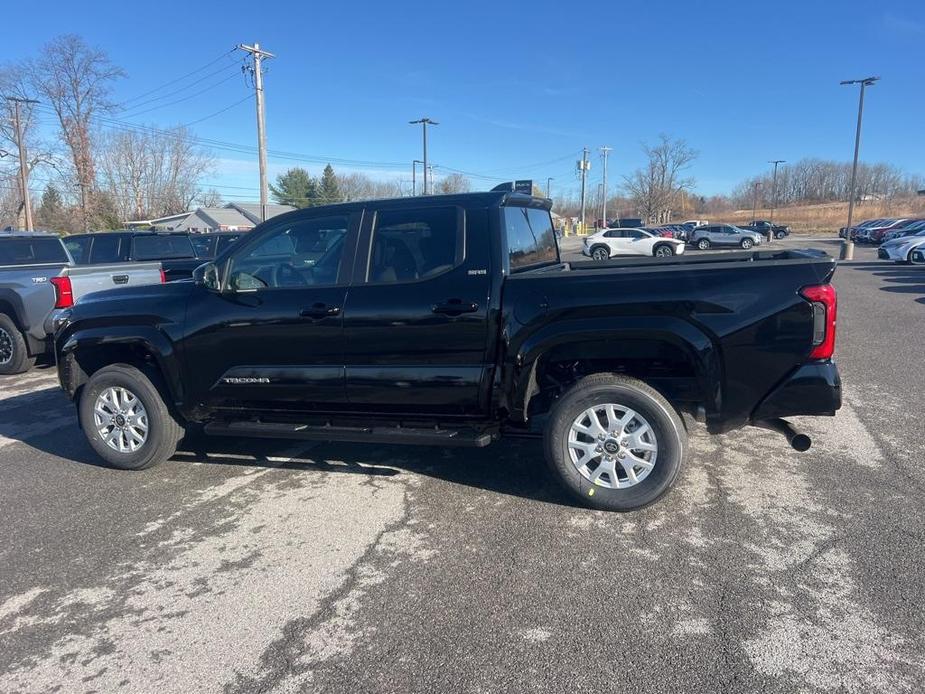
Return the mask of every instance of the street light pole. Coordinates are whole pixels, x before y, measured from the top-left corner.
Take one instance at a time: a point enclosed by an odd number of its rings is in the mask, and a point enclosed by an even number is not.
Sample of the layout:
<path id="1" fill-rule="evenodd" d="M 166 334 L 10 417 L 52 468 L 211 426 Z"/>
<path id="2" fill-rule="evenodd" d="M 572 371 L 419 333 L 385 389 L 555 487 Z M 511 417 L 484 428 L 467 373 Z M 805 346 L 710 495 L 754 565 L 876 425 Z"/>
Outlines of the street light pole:
<path id="1" fill-rule="evenodd" d="M 546 196 L 548 199 L 551 198 L 550 192 L 551 190 L 551 181 L 554 180 L 553 177 L 547 177 L 547 181 Z"/>
<path id="2" fill-rule="evenodd" d="M 607 146 L 602 146 L 600 149 L 603 161 L 603 194 L 602 215 L 602 219 L 604 227 L 607 228 L 607 169 L 608 155 L 612 148 Z"/>
<path id="3" fill-rule="evenodd" d="M 424 162 L 420 160 L 414 159 L 412 165 L 412 196 L 416 196 L 416 164 L 423 164 Z"/>
<path id="4" fill-rule="evenodd" d="M 776 182 L 777 176 L 778 165 L 782 163 L 786 163 L 785 160 L 774 160 L 767 162 L 774 165 L 772 181 L 772 205 L 770 215 L 770 222 L 773 227 L 774 214 L 777 203 L 777 186 Z"/>
<path id="5" fill-rule="evenodd" d="M 849 188 L 849 199 L 848 218 L 846 232 L 842 245 L 840 257 L 846 260 L 853 260 L 854 242 L 850 237 L 856 193 L 856 177 L 858 162 L 864 100 L 865 88 L 872 85 L 881 78 L 877 77 L 869 77 L 858 80 L 848 80 L 840 82 L 841 85 L 847 85 L 860 84 L 860 90 L 854 154 L 852 170 Z"/>
<path id="6" fill-rule="evenodd" d="M 427 125 L 439 125 L 439 123 L 427 117 L 423 117 L 413 121 L 409 121 L 410 124 L 421 124 L 423 132 L 423 194 L 425 195 L 429 194 L 428 187 L 428 171 L 427 136 Z"/>

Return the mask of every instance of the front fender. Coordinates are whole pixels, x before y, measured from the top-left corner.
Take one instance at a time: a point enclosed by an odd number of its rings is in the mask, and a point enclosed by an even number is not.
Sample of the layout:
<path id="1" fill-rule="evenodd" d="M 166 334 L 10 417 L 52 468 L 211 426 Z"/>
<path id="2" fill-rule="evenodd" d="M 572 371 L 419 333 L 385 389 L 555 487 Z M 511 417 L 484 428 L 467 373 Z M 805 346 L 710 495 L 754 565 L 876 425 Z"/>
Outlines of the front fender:
<path id="1" fill-rule="evenodd" d="M 169 391 L 169 396 L 176 405 L 183 403 L 183 389 L 178 360 L 172 341 L 155 325 L 82 326 L 78 323 L 63 328 L 56 338 L 56 355 L 62 388 L 73 398 L 94 367 L 98 368 L 107 364 L 97 364 L 101 359 L 105 360 L 105 355 L 137 352 L 152 358 L 157 366 Z"/>

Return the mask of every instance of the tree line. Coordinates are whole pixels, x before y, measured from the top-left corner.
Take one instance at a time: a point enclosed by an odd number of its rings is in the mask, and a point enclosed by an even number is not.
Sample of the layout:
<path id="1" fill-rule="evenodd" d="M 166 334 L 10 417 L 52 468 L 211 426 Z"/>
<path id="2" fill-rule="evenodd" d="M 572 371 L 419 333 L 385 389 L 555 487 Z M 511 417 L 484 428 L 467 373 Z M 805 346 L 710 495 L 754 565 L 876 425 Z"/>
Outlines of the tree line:
<path id="1" fill-rule="evenodd" d="M 214 191 L 203 191 L 198 180 L 214 168 L 214 157 L 198 145 L 191 131 L 181 127 L 162 129 L 144 126 L 102 129 L 98 119 L 113 115 L 120 107 L 112 98 L 114 85 L 126 75 L 106 54 L 75 35 L 63 35 L 49 42 L 32 58 L 0 66 L 0 95 L 36 101 L 40 103 L 21 102 L 21 126 L 27 150 L 31 193 L 37 226 L 66 231 L 120 227 L 125 220 L 150 218 L 182 212 L 195 202 L 214 202 L 221 197 Z M 0 152 L 14 155 L 0 158 L 0 224 L 21 224 L 23 204 L 18 176 L 17 142 L 12 123 L 13 102 L 5 98 L 0 105 Z M 52 128 L 40 131 L 39 121 L 51 121 Z"/>

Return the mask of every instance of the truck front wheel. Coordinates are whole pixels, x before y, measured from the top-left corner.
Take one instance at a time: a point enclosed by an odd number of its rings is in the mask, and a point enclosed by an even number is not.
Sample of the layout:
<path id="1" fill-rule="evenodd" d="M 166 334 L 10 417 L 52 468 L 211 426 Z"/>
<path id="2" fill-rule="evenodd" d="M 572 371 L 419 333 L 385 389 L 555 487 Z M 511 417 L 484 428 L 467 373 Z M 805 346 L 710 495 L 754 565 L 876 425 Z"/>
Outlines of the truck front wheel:
<path id="1" fill-rule="evenodd" d="M 25 340 L 14 321 L 5 314 L 0 314 L 0 375 L 19 374 L 27 371 L 35 364 L 35 358 L 29 355 Z"/>
<path id="2" fill-rule="evenodd" d="M 687 436 L 681 417 L 659 392 L 637 379 L 611 374 L 595 374 L 579 381 L 554 405 L 545 433 L 546 458 L 554 475 L 576 499 L 593 508 L 615 511 L 632 511 L 651 504 L 667 492 L 679 474 L 687 448 Z"/>
<path id="3" fill-rule="evenodd" d="M 131 365 L 117 364 L 102 368 L 94 374 L 81 392 L 78 409 L 81 426 L 90 444 L 99 456 L 114 467 L 129 470 L 141 470 L 169 459 L 174 453 L 184 431 L 168 409 L 161 393 L 148 375 Z"/>

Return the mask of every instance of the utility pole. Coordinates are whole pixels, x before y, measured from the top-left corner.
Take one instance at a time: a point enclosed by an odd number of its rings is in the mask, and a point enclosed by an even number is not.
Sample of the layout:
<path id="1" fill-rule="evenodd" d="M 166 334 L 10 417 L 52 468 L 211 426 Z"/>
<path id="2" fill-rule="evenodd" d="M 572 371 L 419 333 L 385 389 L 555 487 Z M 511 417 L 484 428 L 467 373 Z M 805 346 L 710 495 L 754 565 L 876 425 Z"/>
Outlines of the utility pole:
<path id="1" fill-rule="evenodd" d="M 30 193 L 28 185 L 28 178 L 29 170 L 25 143 L 21 126 L 20 105 L 24 103 L 35 104 L 39 101 L 18 97 L 7 96 L 6 99 L 13 104 L 14 124 L 19 154 L 21 191 L 23 201 L 26 231 L 34 231 L 31 204 Z"/>
<path id="2" fill-rule="evenodd" d="M 772 181 L 772 205 L 770 215 L 770 222 L 773 226 L 775 208 L 777 204 L 777 186 L 776 182 L 777 176 L 778 165 L 782 163 L 786 163 L 785 160 L 772 160 L 767 162 L 774 165 Z"/>
<path id="3" fill-rule="evenodd" d="M 585 233 L 586 229 L 586 184 L 587 172 L 590 168 L 590 162 L 588 161 L 589 149 L 584 146 L 582 154 L 582 159 L 578 162 L 578 166 L 581 178 L 580 209 L 580 225 L 581 233 Z"/>
<path id="4" fill-rule="evenodd" d="M 602 216 L 604 227 L 607 227 L 607 196 L 608 192 L 607 183 L 607 171 L 608 155 L 612 148 L 607 146 L 602 146 L 600 149 L 603 162 L 603 193 Z"/>
<path id="5" fill-rule="evenodd" d="M 846 235 L 843 241 L 840 255 L 841 259 L 853 260 L 854 242 L 850 237 L 856 193 L 856 175 L 858 163 L 865 88 L 874 84 L 881 78 L 877 77 L 869 77 L 858 80 L 848 80 L 840 82 L 841 85 L 847 85 L 860 84 L 860 90 L 853 165 L 850 183 L 848 217 Z"/>
<path id="6" fill-rule="evenodd" d="M 429 180 L 430 192 L 429 194 L 433 194 L 434 188 L 434 180 L 433 173 L 434 165 L 431 164 L 426 167 L 427 174 L 425 176 L 425 194 L 427 194 L 427 190 L 426 187 Z"/>
<path id="7" fill-rule="evenodd" d="M 423 117 L 413 121 L 409 121 L 409 124 L 421 124 L 423 132 L 423 185 L 424 195 L 428 195 L 428 172 L 427 135 L 427 125 L 439 125 L 439 123 L 427 117 Z"/>
<path id="8" fill-rule="evenodd" d="M 416 168 L 417 164 L 424 164 L 424 162 L 420 160 L 414 159 L 412 163 L 412 196 L 417 196 L 416 187 Z"/>
<path id="9" fill-rule="evenodd" d="M 758 191 L 761 183 L 757 181 L 753 183 L 754 192 L 753 195 L 753 211 L 752 220 L 755 221 L 757 213 L 758 195 Z"/>
<path id="10" fill-rule="evenodd" d="M 547 181 L 546 194 L 547 199 L 551 198 L 551 193 L 550 195 L 551 187 L 551 181 L 555 179 L 552 177 L 547 177 Z"/>
<path id="11" fill-rule="evenodd" d="M 266 146 L 264 94 L 262 72 L 262 60 L 276 57 L 275 55 L 261 49 L 258 42 L 251 46 L 240 44 L 238 48 L 251 54 L 253 58 L 252 70 L 256 95 L 256 103 L 259 173 L 261 218 L 266 221 L 266 209 L 268 201 L 267 161 Z"/>

